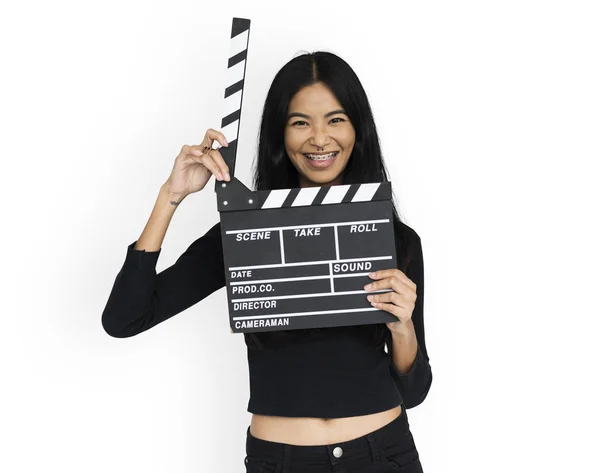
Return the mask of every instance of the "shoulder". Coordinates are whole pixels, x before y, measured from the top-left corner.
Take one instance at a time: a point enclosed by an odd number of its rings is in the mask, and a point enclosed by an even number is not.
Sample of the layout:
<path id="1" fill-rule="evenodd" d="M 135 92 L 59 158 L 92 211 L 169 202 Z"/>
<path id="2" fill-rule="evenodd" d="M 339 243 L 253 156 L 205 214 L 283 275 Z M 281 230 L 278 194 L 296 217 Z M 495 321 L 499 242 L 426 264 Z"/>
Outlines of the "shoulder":
<path id="1" fill-rule="evenodd" d="M 423 254 L 420 235 L 412 227 L 401 221 L 395 220 L 395 239 L 397 252 L 398 268 L 404 272 L 410 279 L 415 280 L 419 279 L 422 272 L 423 262 Z"/>
<path id="2" fill-rule="evenodd" d="M 402 230 L 403 231 L 411 237 L 411 239 L 416 240 L 420 239 L 419 235 L 418 234 L 415 229 L 414 229 L 410 226 L 404 222 L 400 221 L 397 221 L 397 222 Z"/>
<path id="3" fill-rule="evenodd" d="M 401 240 L 408 249 L 414 251 L 420 249 L 421 245 L 421 240 L 420 236 L 417 231 L 404 222 L 397 220 L 395 225 L 396 235 L 395 235 L 397 240 Z"/>
<path id="4" fill-rule="evenodd" d="M 216 254 L 219 254 L 218 250 L 221 248 L 221 229 L 220 221 L 213 225 L 201 236 L 195 239 L 190 245 L 187 252 L 194 251 L 200 251 L 205 252 L 208 250 L 215 250 Z"/>
<path id="5" fill-rule="evenodd" d="M 205 235 L 214 237 L 215 236 L 221 237 L 221 226 L 220 221 L 217 221 L 205 234 Z"/>

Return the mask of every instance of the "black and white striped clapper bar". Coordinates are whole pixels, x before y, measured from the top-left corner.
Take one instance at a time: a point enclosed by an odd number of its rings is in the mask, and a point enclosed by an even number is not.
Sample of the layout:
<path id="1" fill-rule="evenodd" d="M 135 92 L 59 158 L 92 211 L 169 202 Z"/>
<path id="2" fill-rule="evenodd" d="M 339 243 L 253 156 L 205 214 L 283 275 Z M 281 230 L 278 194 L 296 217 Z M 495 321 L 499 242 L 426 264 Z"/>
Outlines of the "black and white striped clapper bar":
<path id="1" fill-rule="evenodd" d="M 233 333 L 253 332 L 379 323 L 396 321 L 395 316 L 373 307 L 367 299 L 364 285 L 372 281 L 368 276 L 369 272 L 397 267 L 394 237 L 391 186 L 389 182 L 271 190 L 267 191 L 251 191 L 231 173 L 231 181 L 216 181 L 215 187 L 220 215 L 230 324 Z M 230 145 L 219 149 L 233 172 L 235 166 L 250 26 L 249 19 L 234 18 L 231 33 L 231 49 L 228 64 L 224 116 L 220 127 Z"/>

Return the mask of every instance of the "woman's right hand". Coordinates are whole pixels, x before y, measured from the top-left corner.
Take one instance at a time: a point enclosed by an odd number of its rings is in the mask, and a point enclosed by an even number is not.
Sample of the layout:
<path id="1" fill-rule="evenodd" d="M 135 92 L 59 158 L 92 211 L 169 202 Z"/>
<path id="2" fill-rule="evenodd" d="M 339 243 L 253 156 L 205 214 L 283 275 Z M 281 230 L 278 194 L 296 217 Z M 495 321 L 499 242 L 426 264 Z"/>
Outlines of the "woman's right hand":
<path id="1" fill-rule="evenodd" d="M 212 149 L 213 142 L 216 140 L 223 146 L 228 146 L 225 136 L 220 132 L 213 129 L 208 129 L 201 144 L 192 146 L 184 145 L 176 159 L 171 174 L 165 184 L 170 194 L 183 198 L 192 193 L 197 192 L 204 188 L 213 173 L 218 180 L 230 181 L 229 169 L 218 149 Z M 206 147 L 212 148 L 207 153 L 203 152 Z"/>

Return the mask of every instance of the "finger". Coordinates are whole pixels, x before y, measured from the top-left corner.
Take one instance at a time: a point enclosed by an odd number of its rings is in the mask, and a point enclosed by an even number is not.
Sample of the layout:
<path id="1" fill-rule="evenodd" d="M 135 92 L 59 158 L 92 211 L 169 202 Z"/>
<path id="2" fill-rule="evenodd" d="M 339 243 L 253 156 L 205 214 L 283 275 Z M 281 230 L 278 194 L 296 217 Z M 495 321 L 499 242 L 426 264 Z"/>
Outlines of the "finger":
<path id="1" fill-rule="evenodd" d="M 223 176 L 220 171 L 220 169 L 212 158 L 211 156 L 214 152 L 214 150 L 206 153 L 202 152 L 202 146 L 194 146 L 190 153 L 188 153 L 188 157 L 197 163 L 204 165 L 219 180 L 223 180 Z"/>
<path id="2" fill-rule="evenodd" d="M 371 302 L 381 302 L 394 303 L 393 298 L 394 300 L 394 294 L 396 294 L 392 291 L 387 291 L 389 292 L 383 293 L 371 294 L 367 296 L 367 299 Z"/>
<path id="3" fill-rule="evenodd" d="M 373 279 L 380 279 L 388 277 L 396 277 L 405 282 L 409 285 L 414 285 L 416 289 L 416 286 L 411 279 L 407 277 L 405 273 L 398 269 L 389 269 L 385 270 L 380 270 L 373 272 L 369 273 L 369 277 Z"/>
<path id="4" fill-rule="evenodd" d="M 211 156 L 212 152 L 208 153 L 206 153 L 199 159 L 201 159 L 203 164 L 213 173 L 218 180 L 222 181 L 225 177 L 221 174 L 219 166 L 216 163 L 212 158 Z"/>
<path id="5" fill-rule="evenodd" d="M 413 305 L 410 300 L 408 300 L 401 294 L 391 291 L 386 293 L 372 294 L 366 297 L 370 302 L 385 303 L 390 303 L 402 308 L 410 308 L 411 305 Z"/>
<path id="6" fill-rule="evenodd" d="M 216 150 L 210 146 L 202 144 L 198 145 L 194 145 L 187 147 L 191 149 L 189 149 L 188 153 L 192 153 L 196 156 L 210 155 L 211 159 L 213 156 L 213 154 Z"/>
<path id="7" fill-rule="evenodd" d="M 404 280 L 400 280 L 396 276 L 378 280 L 364 286 L 364 290 L 371 292 L 384 289 L 390 289 L 395 292 L 399 294 L 416 294 L 416 290 L 411 286 L 407 284 Z"/>
<path id="8" fill-rule="evenodd" d="M 378 309 L 383 310 L 392 314 L 398 318 L 398 320 L 401 320 L 400 316 L 401 312 L 401 308 L 393 304 L 387 303 L 371 302 L 372 306 Z"/>
<path id="9" fill-rule="evenodd" d="M 206 133 L 205 136 L 205 141 L 209 141 L 208 145 L 212 147 L 213 142 L 214 140 L 218 141 L 221 145 L 222 146 L 228 146 L 228 143 L 226 139 L 224 134 L 219 131 L 209 128 Z"/>
<path id="10" fill-rule="evenodd" d="M 193 158 L 196 156 L 201 156 L 202 153 L 196 153 L 198 147 L 194 145 L 184 145 L 180 153 L 176 158 L 185 162 L 192 161 L 197 162 L 197 159 Z"/>
<path id="11" fill-rule="evenodd" d="M 225 178 L 225 180 L 229 181 L 230 179 L 229 168 L 226 163 L 220 152 L 216 149 L 210 153 L 210 156 L 220 169 L 221 173 Z"/>
<path id="12" fill-rule="evenodd" d="M 364 286 L 364 290 L 371 291 L 383 289 L 394 289 L 393 285 L 397 285 L 398 281 L 395 277 L 387 277 L 386 278 L 375 281 Z"/>
<path id="13" fill-rule="evenodd" d="M 189 148 L 187 152 L 187 154 L 192 154 L 196 156 L 201 156 L 204 154 L 208 147 L 201 144 L 199 145 L 194 145 L 187 147 Z"/>

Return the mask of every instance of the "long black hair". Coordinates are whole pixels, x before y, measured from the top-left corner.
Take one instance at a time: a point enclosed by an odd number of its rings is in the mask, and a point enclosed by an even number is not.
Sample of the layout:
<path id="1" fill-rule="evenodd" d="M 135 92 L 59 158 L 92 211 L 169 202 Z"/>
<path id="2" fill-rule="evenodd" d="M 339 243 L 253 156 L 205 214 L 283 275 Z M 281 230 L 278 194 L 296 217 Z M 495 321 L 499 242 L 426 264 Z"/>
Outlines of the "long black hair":
<path id="1" fill-rule="evenodd" d="M 284 135 L 289 104 L 296 93 L 304 87 L 319 83 L 326 85 L 340 102 L 355 130 L 355 144 L 342 175 L 343 184 L 388 182 L 388 172 L 384 163 L 372 111 L 364 88 L 350 65 L 340 57 L 330 52 L 318 51 L 296 56 L 281 68 L 275 76 L 267 95 L 264 105 L 258 140 L 257 155 L 254 165 L 254 190 L 268 190 L 299 187 L 298 173 L 285 150 Z M 249 347 L 266 350 L 299 337 L 314 337 L 323 336 L 330 330 L 361 330 L 369 335 L 372 341 L 379 346 L 384 344 L 387 328 L 385 323 L 360 326 L 286 330 L 252 333 L 245 333 L 246 342 Z M 399 269 L 404 270 L 408 266 L 406 247 L 406 227 L 402 224 L 395 205 L 393 204 L 395 234 Z"/>

